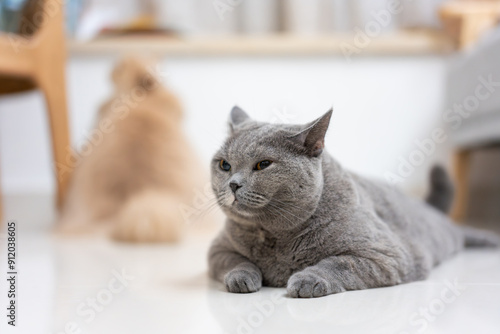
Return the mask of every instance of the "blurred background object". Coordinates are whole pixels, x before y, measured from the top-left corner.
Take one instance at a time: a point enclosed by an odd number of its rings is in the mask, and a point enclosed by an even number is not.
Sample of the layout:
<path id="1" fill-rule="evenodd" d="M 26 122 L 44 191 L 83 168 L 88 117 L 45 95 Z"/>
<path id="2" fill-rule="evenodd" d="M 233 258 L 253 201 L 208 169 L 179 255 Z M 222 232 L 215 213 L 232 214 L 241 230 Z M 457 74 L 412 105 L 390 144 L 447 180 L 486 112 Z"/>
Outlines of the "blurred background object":
<path id="1" fill-rule="evenodd" d="M 415 1 L 402 1 L 401 26 L 405 28 L 420 28 L 422 27 L 438 29 L 442 26 L 438 15 L 438 10 L 442 4 L 447 2 L 442 0 L 419 0 Z"/>
<path id="2" fill-rule="evenodd" d="M 452 141 L 446 141 L 406 175 L 399 173 L 421 141 L 444 122 L 443 115 L 449 102 L 448 62 L 454 55 L 475 47 L 476 41 L 497 26 L 499 1 L 389 0 L 214 0 L 124 0 L 69 0 L 65 2 L 67 46 L 69 51 L 67 84 L 70 112 L 71 143 L 76 149 L 87 141 L 97 107 L 111 89 L 106 77 L 118 57 L 128 53 L 154 54 L 165 61 L 162 65 L 172 85 L 186 105 L 186 131 L 206 162 L 223 137 L 226 114 L 233 104 L 240 103 L 261 118 L 297 122 L 307 119 L 308 113 L 320 114 L 334 102 L 339 128 L 332 132 L 328 140 L 337 157 L 349 168 L 372 177 L 390 179 L 392 173 L 407 192 L 424 194 L 428 167 L 435 161 L 447 162 L 454 149 Z M 5 158 L 1 160 L 2 179 L 6 193 L 51 192 L 53 182 L 48 175 L 53 169 L 44 157 L 50 154 L 45 145 L 45 138 L 37 125 L 45 121 L 31 111 L 40 109 L 40 96 L 32 93 L 18 98 L 14 96 L 0 100 L 1 149 Z M 6 40 L 24 23 L 27 33 L 33 20 L 23 20 L 21 13 L 32 4 L 39 6 L 44 1 L 7 0 L 0 2 L 0 26 Z M 19 142 L 28 134 L 37 140 L 37 145 L 7 143 Z M 12 131 L 25 119 L 30 119 L 20 131 Z M 52 58 L 51 65 L 65 64 Z M 52 10 L 50 5 L 45 13 L 49 18 Z M 494 68 L 491 59 L 484 66 Z M 21 157 L 20 151 L 32 152 Z M 289 119 L 282 114 L 295 116 Z"/>
<path id="3" fill-rule="evenodd" d="M 495 29 L 480 40 L 474 49 L 454 58 L 450 67 L 447 98 L 450 105 L 460 101 L 462 106 L 460 124 L 456 123 L 456 130 L 452 131 L 455 148 L 455 166 L 457 177 L 457 196 L 453 214 L 455 220 L 475 220 L 475 217 L 467 214 L 467 206 L 470 198 L 481 198 L 481 202 L 476 200 L 474 205 L 477 219 L 485 221 L 486 216 L 489 223 L 500 216 L 500 209 L 498 198 L 499 189 L 498 173 L 493 172 L 499 169 L 498 158 L 500 139 L 500 29 Z M 469 195 L 475 187 L 476 196 Z M 469 41 L 465 47 L 476 41 Z M 484 196 L 489 192 L 492 196 Z M 471 178 L 472 173 L 477 176 Z M 477 171 L 484 170 L 483 174 Z M 488 156 L 485 151 L 490 152 Z"/>
<path id="4" fill-rule="evenodd" d="M 492 27 L 499 20 L 499 0 L 420 0 L 416 1 L 404 0 L 257 0 L 253 1 L 233 0 L 185 0 L 180 2 L 171 0 L 67 0 L 65 4 L 68 35 L 77 40 L 88 40 L 103 34 L 126 32 L 141 32 L 145 33 L 158 32 L 191 36 L 228 34 L 243 35 L 286 33 L 311 35 L 316 34 L 327 34 L 352 31 L 354 27 L 364 28 L 367 23 L 381 18 L 376 14 L 389 11 L 395 13 L 386 24 L 382 24 L 384 32 L 405 29 L 442 29 L 441 17 L 444 26 L 457 42 L 463 47 L 467 40 L 474 40 L 479 33 Z M 16 32 L 21 18 L 20 13 L 28 0 L 4 0 L 0 5 L 0 28 L 6 32 Z"/>
<path id="5" fill-rule="evenodd" d="M 269 34 L 278 31 L 280 24 L 279 20 L 280 16 L 279 0 L 256 0 L 254 1 L 243 1 L 241 4 L 241 31 L 246 34 L 253 35 Z"/>
<path id="6" fill-rule="evenodd" d="M 50 126 L 52 143 L 54 172 L 57 180 L 57 205 L 60 206 L 64 197 L 70 174 L 59 169 L 59 165 L 64 165 L 67 155 L 67 150 L 70 146 L 68 123 L 65 74 L 66 68 L 66 50 L 64 33 L 63 8 L 60 4 L 52 3 L 50 9 L 48 0 L 42 1 L 28 0 L 23 7 L 18 7 L 20 13 L 15 17 L 19 18 L 16 30 L 11 26 L 12 22 L 7 19 L 1 22 L 7 22 L 7 26 L 15 32 L 10 35 L 0 35 L 0 94 L 11 94 L 39 88 L 45 99 Z M 11 5 L 8 12 L 20 4 L 11 1 L 5 5 Z M 52 13 L 49 17 L 41 13 Z"/>
<path id="7" fill-rule="evenodd" d="M 8 0 L 0 2 L 0 25 L 1 31 L 8 32 L 12 32 L 16 33 L 19 29 L 19 24 L 22 11 L 25 4 L 26 0 Z"/>
<path id="8" fill-rule="evenodd" d="M 445 28 L 452 38 L 457 48 L 462 49 L 469 47 L 479 39 L 482 34 L 492 29 L 498 24 L 500 17 L 500 2 L 497 0 L 463 1 L 451 1 L 442 6 L 440 10 L 440 15 L 445 24 Z"/>

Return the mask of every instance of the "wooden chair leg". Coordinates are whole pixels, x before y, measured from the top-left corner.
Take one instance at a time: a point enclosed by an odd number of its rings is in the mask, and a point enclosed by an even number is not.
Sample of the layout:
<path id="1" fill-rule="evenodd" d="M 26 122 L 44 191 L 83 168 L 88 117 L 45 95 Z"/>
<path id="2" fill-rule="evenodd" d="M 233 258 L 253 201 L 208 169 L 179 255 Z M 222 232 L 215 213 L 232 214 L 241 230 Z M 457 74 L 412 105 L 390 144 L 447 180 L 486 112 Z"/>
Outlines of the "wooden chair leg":
<path id="1" fill-rule="evenodd" d="M 467 207 L 469 185 L 469 181 L 471 158 L 471 150 L 461 150 L 456 152 L 454 158 L 454 167 L 455 177 L 456 191 L 454 203 L 451 215 L 454 220 L 458 222 L 462 222 L 465 218 Z"/>
<path id="2" fill-rule="evenodd" d="M 33 0 L 28 2 L 26 12 L 28 22 L 34 21 L 36 15 L 47 14 L 43 21 L 43 25 L 27 38 L 16 35 L 0 36 L 0 72 L 12 76 L 19 76 L 31 80 L 41 89 L 45 96 L 50 123 L 54 162 L 54 170 L 56 175 L 57 189 L 57 205 L 61 208 L 70 175 L 70 168 L 60 168 L 67 165 L 70 159 L 67 155 L 71 154 L 69 133 L 66 95 L 65 74 L 66 54 L 64 24 L 64 10 L 63 1 L 39 1 Z"/>
<path id="3" fill-rule="evenodd" d="M 52 66 L 51 75 L 47 75 L 39 79 L 39 86 L 45 96 L 50 123 L 54 162 L 53 166 L 57 184 L 57 205 L 60 209 L 64 199 L 70 175 L 70 168 L 61 168 L 68 165 L 70 151 L 70 145 L 69 128 L 66 95 L 64 63 L 59 66 Z"/>

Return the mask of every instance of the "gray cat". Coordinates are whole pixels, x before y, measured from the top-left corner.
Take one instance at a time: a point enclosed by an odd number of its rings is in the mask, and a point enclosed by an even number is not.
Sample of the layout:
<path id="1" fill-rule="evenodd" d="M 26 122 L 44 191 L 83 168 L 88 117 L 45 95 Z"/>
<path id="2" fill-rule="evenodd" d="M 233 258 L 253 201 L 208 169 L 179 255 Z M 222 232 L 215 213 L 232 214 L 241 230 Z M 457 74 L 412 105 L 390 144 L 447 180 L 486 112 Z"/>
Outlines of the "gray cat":
<path id="1" fill-rule="evenodd" d="M 229 292 L 240 293 L 256 292 L 261 286 L 286 287 L 290 297 L 318 297 L 345 291 L 388 286 L 425 279 L 433 267 L 466 246 L 500 246 L 500 240 L 497 236 L 481 231 L 459 227 L 449 220 L 443 211 L 449 208 L 451 191 L 443 191 L 448 183 L 446 174 L 441 170 L 434 171 L 432 179 L 435 192 L 428 197 L 428 204 L 407 197 L 395 188 L 368 180 L 345 170 L 324 150 L 324 139 L 333 111 L 306 125 L 278 125 L 252 121 L 241 108 L 236 107 L 231 111 L 230 122 L 231 134 L 214 158 L 212 164 L 212 186 L 220 206 L 227 216 L 225 228 L 213 243 L 209 253 L 209 275 L 224 284 Z"/>

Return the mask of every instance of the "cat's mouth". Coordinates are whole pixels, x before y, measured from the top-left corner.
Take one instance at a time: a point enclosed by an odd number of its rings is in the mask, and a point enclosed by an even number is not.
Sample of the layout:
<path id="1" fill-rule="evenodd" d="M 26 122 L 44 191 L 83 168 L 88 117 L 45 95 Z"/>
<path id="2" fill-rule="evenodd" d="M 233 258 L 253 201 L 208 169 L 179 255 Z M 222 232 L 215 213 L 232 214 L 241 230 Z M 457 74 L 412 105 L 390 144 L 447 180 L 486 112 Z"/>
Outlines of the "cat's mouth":
<path id="1" fill-rule="evenodd" d="M 245 202 L 235 197 L 233 201 L 230 206 L 230 209 L 235 210 L 239 212 L 245 212 L 245 213 L 251 209 Z"/>
<path id="2" fill-rule="evenodd" d="M 230 205 L 226 207 L 228 214 L 247 219 L 252 218 L 255 214 L 254 210 L 243 203 L 237 199 L 235 199 Z"/>
<path id="3" fill-rule="evenodd" d="M 227 214 L 231 214 L 239 217 L 248 219 L 255 216 L 260 214 L 262 209 L 268 202 L 265 196 L 259 194 L 254 192 L 238 192 L 236 193 L 225 193 L 220 203 L 222 208 Z"/>
<path id="4" fill-rule="evenodd" d="M 234 194 L 230 200 L 226 202 L 226 209 L 235 214 L 244 217 L 250 217 L 255 215 L 260 210 L 260 206 L 253 202 L 243 195 L 238 194 Z"/>

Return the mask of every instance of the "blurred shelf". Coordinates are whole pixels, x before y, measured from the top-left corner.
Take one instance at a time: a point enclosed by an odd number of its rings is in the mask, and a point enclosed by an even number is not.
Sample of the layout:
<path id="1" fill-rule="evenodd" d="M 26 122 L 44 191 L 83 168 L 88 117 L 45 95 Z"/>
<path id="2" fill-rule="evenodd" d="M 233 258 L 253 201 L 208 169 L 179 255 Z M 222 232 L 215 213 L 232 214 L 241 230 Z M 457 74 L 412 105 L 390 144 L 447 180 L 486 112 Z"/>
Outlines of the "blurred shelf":
<path id="1" fill-rule="evenodd" d="M 434 31 L 405 31 L 383 34 L 370 40 L 365 47 L 355 45 L 353 34 L 338 34 L 309 37 L 301 37 L 293 35 L 247 36 L 205 37 L 194 37 L 142 36 L 127 36 L 101 37 L 88 42 L 70 41 L 69 47 L 71 55 L 113 55 L 126 53 L 149 52 L 161 55 L 175 56 L 286 56 L 343 55 L 345 49 L 349 46 L 357 49 L 360 53 L 354 53 L 353 56 L 373 55 L 420 55 L 449 53 L 452 49 L 452 43 L 444 34 Z"/>

